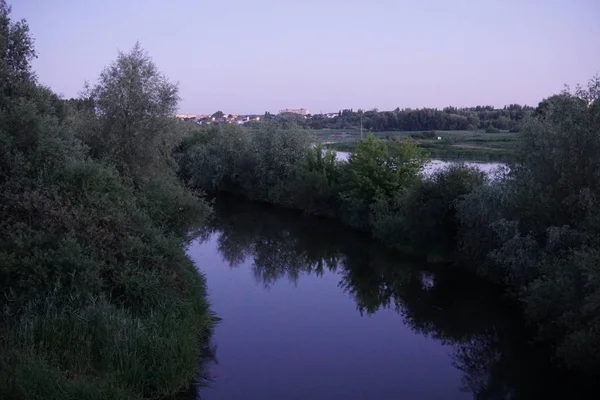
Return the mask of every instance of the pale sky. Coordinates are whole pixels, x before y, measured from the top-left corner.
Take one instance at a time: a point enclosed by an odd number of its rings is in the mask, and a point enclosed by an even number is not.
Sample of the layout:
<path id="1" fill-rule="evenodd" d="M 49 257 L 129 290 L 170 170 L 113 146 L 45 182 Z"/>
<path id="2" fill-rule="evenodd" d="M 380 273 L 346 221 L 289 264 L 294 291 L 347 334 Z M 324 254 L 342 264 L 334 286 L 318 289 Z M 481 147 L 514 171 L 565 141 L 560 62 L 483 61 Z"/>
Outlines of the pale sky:
<path id="1" fill-rule="evenodd" d="M 331 112 L 346 108 L 381 109 L 483 105 L 501 106 L 512 103 L 535 105 L 543 98 L 560 91 L 564 84 L 584 83 L 600 70 L 600 0 L 362 0 L 305 0 L 301 1 L 267 0 L 53 0 L 8 0 L 13 7 L 13 18 L 25 18 L 29 23 L 39 56 L 34 65 L 40 81 L 67 98 L 77 96 L 86 80 L 94 82 L 102 69 L 116 58 L 118 50 L 130 50 L 138 39 L 170 81 L 179 82 L 181 113 L 206 113 L 222 110 L 227 113 L 261 113 L 287 108 L 307 108 L 312 112 Z"/>

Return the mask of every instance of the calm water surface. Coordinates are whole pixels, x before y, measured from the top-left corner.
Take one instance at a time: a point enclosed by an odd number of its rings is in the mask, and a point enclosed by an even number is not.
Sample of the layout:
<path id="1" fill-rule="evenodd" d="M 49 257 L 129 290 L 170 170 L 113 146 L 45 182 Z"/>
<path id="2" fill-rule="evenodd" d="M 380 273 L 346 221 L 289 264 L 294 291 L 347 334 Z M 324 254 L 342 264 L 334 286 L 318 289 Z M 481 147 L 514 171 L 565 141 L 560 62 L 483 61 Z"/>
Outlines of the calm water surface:
<path id="1" fill-rule="evenodd" d="M 463 161 L 464 164 L 477 168 L 491 177 L 498 172 L 504 171 L 508 172 L 509 168 L 505 163 L 491 162 L 483 162 Z M 422 171 L 425 177 L 459 162 L 460 161 L 450 161 L 436 160 L 434 159 L 425 164 Z M 336 159 L 339 161 L 347 161 L 351 153 L 340 151 L 336 151 Z"/>
<path id="2" fill-rule="evenodd" d="M 222 318 L 214 333 L 216 361 L 209 369 L 210 387 L 199 389 L 198 398 L 207 399 L 459 399 L 536 398 L 554 390 L 550 382 L 557 381 L 565 388 L 565 379 L 549 368 L 545 353 L 527 344 L 528 334 L 516 319 L 517 312 L 502 297 L 499 290 L 449 265 L 431 265 L 387 251 L 367 238 L 334 223 L 234 200 L 218 201 L 214 220 L 189 247 L 188 254 L 206 276 L 213 310 Z"/>

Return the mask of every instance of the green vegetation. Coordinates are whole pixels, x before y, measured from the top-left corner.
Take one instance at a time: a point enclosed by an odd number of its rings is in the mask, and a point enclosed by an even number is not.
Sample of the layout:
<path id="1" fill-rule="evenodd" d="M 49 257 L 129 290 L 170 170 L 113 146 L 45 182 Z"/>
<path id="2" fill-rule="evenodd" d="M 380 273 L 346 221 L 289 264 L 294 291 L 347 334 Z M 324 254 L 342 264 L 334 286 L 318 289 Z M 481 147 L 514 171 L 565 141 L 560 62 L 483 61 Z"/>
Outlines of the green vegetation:
<path id="1" fill-rule="evenodd" d="M 319 130 L 323 129 L 346 130 L 351 129 L 358 130 L 361 126 L 365 129 L 376 132 L 391 131 L 418 131 L 445 130 L 449 131 L 472 130 L 506 131 L 517 132 L 533 111 L 533 107 L 512 104 L 496 110 L 493 106 L 479 106 L 466 108 L 446 107 L 441 110 L 428 108 L 418 109 L 396 109 L 392 111 L 379 111 L 375 109 L 366 111 L 349 109 L 341 110 L 336 114 L 325 115 L 321 114 L 312 115 L 307 117 L 288 113 L 275 116 L 265 112 L 264 118 L 276 122 L 293 122 L 307 128 Z"/>
<path id="2" fill-rule="evenodd" d="M 165 79 L 138 45 L 104 71 L 95 86 L 88 88 L 86 100 L 64 101 L 36 81 L 30 65 L 35 53 L 27 24 L 10 20 L 10 8 L 0 0 L 0 229 L 3 233 L 0 244 L 0 391 L 3 399 L 133 399 L 171 395 L 188 386 L 195 377 L 202 349 L 207 347 L 213 321 L 206 299 L 205 283 L 183 251 L 187 230 L 211 212 L 206 202 L 178 184 L 171 152 L 184 129 L 170 117 L 177 103 L 177 88 Z"/>
<path id="3" fill-rule="evenodd" d="M 333 153 L 324 153 L 321 147 L 312 148 L 313 138 L 308 131 L 293 126 L 284 128 L 276 124 L 264 123 L 253 129 L 230 125 L 197 132 L 184 141 L 179 150 L 180 174 L 183 180 L 191 187 L 201 188 L 209 192 L 227 192 L 243 195 L 249 199 L 269 202 L 286 207 L 303 209 L 308 212 L 320 215 L 333 215 L 339 204 L 338 187 L 340 180 L 340 172 Z"/>
<path id="4" fill-rule="evenodd" d="M 505 285 L 507 293 L 520 301 L 541 339 L 554 344 L 559 358 L 574 368 L 596 374 L 600 363 L 600 216 L 600 77 L 592 80 L 588 87 L 547 98 L 533 111 L 518 105 L 499 110 L 484 108 L 354 113 L 351 109 L 340 113 L 334 129 L 355 128 L 362 117 L 365 129 L 411 131 L 412 138 L 394 137 L 382 141 L 371 135 L 357 143 L 348 163 L 336 163 L 335 154 L 313 144 L 316 137 L 291 121 L 272 119 L 248 129 L 232 125 L 200 130 L 172 119 L 178 101 L 177 90 L 158 70 L 138 44 L 103 71 L 96 85 L 86 88 L 84 99 L 64 101 L 36 81 L 30 65 L 35 53 L 27 24 L 10 20 L 10 8 L 0 0 L 0 229 L 3 233 L 0 243 L 0 393 L 7 399 L 153 398 L 173 395 L 191 383 L 214 323 L 206 299 L 205 283 L 183 251 L 190 230 L 211 212 L 207 203 L 187 187 L 214 192 L 228 192 L 317 215 L 330 216 L 371 234 L 393 248 L 439 254 L 472 267 L 480 275 Z M 507 175 L 490 183 L 476 170 L 458 164 L 427 179 L 419 175 L 427 152 L 435 157 L 521 157 Z M 457 132 L 439 141 L 429 131 L 439 129 L 487 129 L 486 134 Z M 519 153 L 516 134 L 491 132 L 519 129 Z"/>
<path id="5" fill-rule="evenodd" d="M 600 186 L 600 162 L 597 155 L 600 150 L 600 76 L 590 80 L 587 90 L 580 87 L 573 93 L 567 92 L 545 99 L 536 110 L 536 117 L 524 127 L 524 161 L 514 168 L 510 175 L 493 184 L 481 186 L 467 195 L 457 208 L 462 232 L 459 244 L 460 253 L 477 265 L 480 274 L 504 282 L 522 302 L 531 320 L 538 324 L 541 338 L 555 341 L 558 353 L 569 365 L 597 373 L 600 360 L 600 302 L 600 275 L 597 249 L 600 242 L 600 215 L 598 205 Z"/>
<path id="6" fill-rule="evenodd" d="M 240 127 L 222 128 L 193 135 L 180 149 L 181 176 L 191 185 L 210 191 L 225 191 L 314 214 L 336 217 L 351 226 L 367 231 L 390 246 L 403 250 L 440 255 L 469 266 L 480 275 L 503 284 L 508 294 L 522 303 L 531 324 L 537 327 L 540 339 L 553 344 L 560 359 L 571 367 L 594 374 L 600 364 L 600 280 L 598 247 L 600 243 L 600 162 L 597 157 L 600 151 L 600 78 L 594 78 L 587 89 L 579 88 L 573 93 L 566 92 L 543 101 L 522 128 L 517 147 L 515 135 L 489 132 L 500 148 L 518 148 L 522 156 L 509 173 L 490 182 L 477 170 L 460 165 L 441 171 L 428 179 L 418 173 L 425 160 L 417 141 L 428 141 L 431 134 L 417 134 L 414 139 L 393 137 L 379 141 L 373 134 L 358 143 L 348 162 L 337 163 L 333 153 L 310 145 L 314 139 L 308 131 L 270 121 L 248 130 Z M 474 134 L 472 140 L 484 140 Z"/>
<path id="7" fill-rule="evenodd" d="M 418 146 L 427 152 L 431 158 L 446 160 L 489 161 L 512 162 L 518 160 L 519 148 L 519 134 L 507 132 L 489 133 L 470 131 L 427 131 L 423 132 L 381 132 L 375 133 L 375 137 L 387 140 L 391 138 L 406 137 L 412 138 Z M 360 132 L 352 131 L 343 131 L 339 133 L 332 131 L 321 132 L 317 130 L 316 137 L 326 144 L 327 148 L 339 151 L 352 152 L 356 150 L 357 142 L 360 138 Z"/>

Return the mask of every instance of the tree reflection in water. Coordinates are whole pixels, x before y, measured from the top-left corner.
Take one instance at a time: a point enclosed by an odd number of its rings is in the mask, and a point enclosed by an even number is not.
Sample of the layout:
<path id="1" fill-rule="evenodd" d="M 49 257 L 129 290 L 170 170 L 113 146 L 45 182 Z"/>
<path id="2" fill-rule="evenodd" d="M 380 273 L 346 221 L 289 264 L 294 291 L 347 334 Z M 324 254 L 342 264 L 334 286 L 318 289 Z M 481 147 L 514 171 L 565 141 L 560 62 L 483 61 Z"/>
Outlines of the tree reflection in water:
<path id="1" fill-rule="evenodd" d="M 295 283 L 302 274 L 321 275 L 327 270 L 340 274 L 339 287 L 354 298 L 359 312 L 366 315 L 372 314 L 383 308 L 394 309 L 414 331 L 452 346 L 454 366 L 463 372 L 463 387 L 478 399 L 528 399 L 555 396 L 562 393 L 570 398 L 584 398 L 592 392 L 584 380 L 552 366 L 548 351 L 540 345 L 531 344 L 532 332 L 523 325 L 517 306 L 501 296 L 502 290 L 450 264 L 431 264 L 390 251 L 375 243 L 366 236 L 343 227 L 332 221 L 307 217 L 236 199 L 227 198 L 218 200 L 213 221 L 198 234 L 202 241 L 214 234 L 218 235 L 218 249 L 225 261 L 235 268 L 245 261 L 252 260 L 252 270 L 256 280 L 268 288 L 282 278 Z"/>

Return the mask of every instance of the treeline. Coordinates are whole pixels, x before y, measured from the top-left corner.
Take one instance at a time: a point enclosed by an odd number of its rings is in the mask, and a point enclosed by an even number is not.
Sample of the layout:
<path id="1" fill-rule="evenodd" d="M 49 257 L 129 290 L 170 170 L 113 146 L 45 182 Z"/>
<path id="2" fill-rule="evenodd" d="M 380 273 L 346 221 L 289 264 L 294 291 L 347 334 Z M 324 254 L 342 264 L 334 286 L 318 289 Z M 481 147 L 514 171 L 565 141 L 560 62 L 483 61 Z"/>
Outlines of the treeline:
<path id="1" fill-rule="evenodd" d="M 375 109 L 367 111 L 347 109 L 339 111 L 334 117 L 320 114 L 313 115 L 306 118 L 294 114 L 277 115 L 265 114 L 266 118 L 280 122 L 284 120 L 291 120 L 302 126 L 314 129 L 360 129 L 361 123 L 364 129 L 375 132 L 386 131 L 419 131 L 442 130 L 486 130 L 490 132 L 501 131 L 518 132 L 526 118 L 531 115 L 534 109 L 533 107 L 512 104 L 501 109 L 496 109 L 491 106 L 481 106 L 466 108 L 445 107 L 441 110 L 429 108 L 419 109 L 396 109 L 392 111 L 379 111 Z"/>
<path id="2" fill-rule="evenodd" d="M 334 154 L 312 146 L 312 139 L 306 131 L 268 121 L 251 129 L 224 127 L 196 133 L 179 147 L 180 174 L 190 185 L 210 191 L 232 192 L 249 198 L 303 210 L 308 213 L 334 217 L 353 227 L 367 231 L 391 247 L 451 257 L 459 265 L 466 265 L 487 278 L 504 284 L 509 294 L 520 301 L 532 325 L 537 326 L 540 338 L 554 344 L 558 358 L 572 367 L 596 374 L 600 363 L 600 255 L 597 249 L 600 244 L 600 160 L 600 79 L 594 78 L 588 87 L 550 97 L 542 102 L 522 129 L 522 160 L 491 181 L 477 170 L 458 165 L 424 178 L 420 172 L 426 159 L 411 141 L 379 141 L 372 136 L 360 142 L 347 163 L 336 162 Z"/>
<path id="3" fill-rule="evenodd" d="M 191 384 L 199 367 L 201 349 L 207 347 L 213 321 L 208 305 L 204 280 L 182 249 L 189 227 L 200 222 L 211 211 L 207 203 L 179 184 L 171 151 L 187 129 L 172 118 L 178 99 L 176 86 L 166 80 L 139 46 L 124 54 L 102 72 L 96 84 L 86 90 L 93 106 L 75 107 L 73 102 L 66 102 L 37 82 L 30 63 L 36 55 L 26 21 L 11 21 L 10 7 L 0 0 L 0 232 L 0 391 L 2 399 L 139 399 L 172 395 Z"/>

